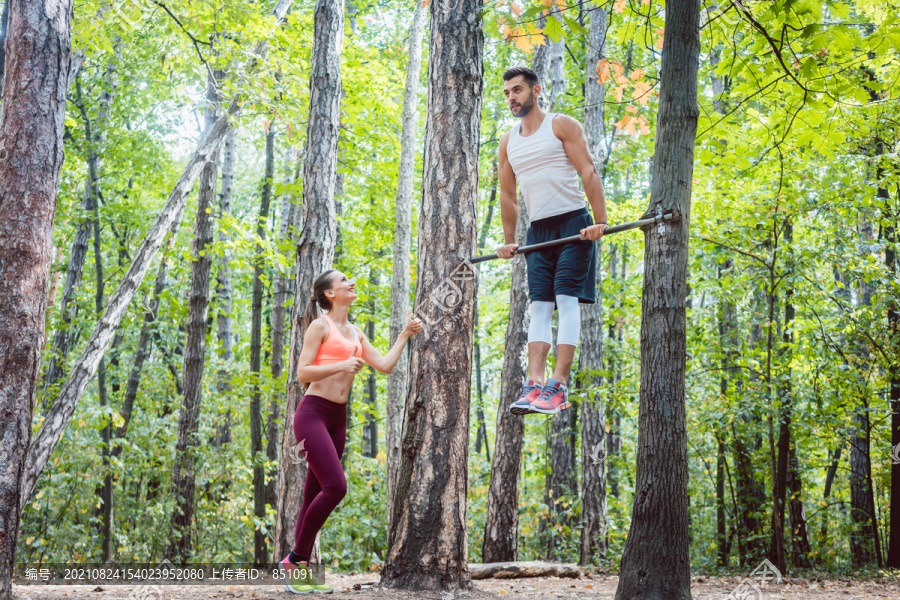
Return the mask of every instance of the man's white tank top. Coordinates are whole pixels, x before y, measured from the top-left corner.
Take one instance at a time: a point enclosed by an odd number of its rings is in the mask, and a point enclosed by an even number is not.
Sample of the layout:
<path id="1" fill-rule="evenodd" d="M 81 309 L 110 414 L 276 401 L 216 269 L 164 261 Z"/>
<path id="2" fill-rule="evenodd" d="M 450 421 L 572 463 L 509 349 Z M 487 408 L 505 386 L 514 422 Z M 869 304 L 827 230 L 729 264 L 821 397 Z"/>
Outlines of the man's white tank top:
<path id="1" fill-rule="evenodd" d="M 538 130 L 530 136 L 525 137 L 520 135 L 521 122 L 511 129 L 507 146 L 507 155 L 522 193 L 530 222 L 568 212 L 577 210 L 586 206 L 578 175 L 567 154 L 562 143 L 554 134 L 552 128 L 552 121 L 557 113 L 547 113 Z"/>

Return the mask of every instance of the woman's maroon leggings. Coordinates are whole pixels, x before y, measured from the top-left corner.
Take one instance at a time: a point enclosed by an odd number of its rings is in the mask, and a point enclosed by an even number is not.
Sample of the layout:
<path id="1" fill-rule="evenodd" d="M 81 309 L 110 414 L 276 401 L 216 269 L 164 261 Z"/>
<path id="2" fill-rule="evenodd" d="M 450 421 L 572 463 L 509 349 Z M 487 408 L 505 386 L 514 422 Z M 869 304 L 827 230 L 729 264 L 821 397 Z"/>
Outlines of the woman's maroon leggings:
<path id="1" fill-rule="evenodd" d="M 346 437 L 346 404 L 339 404 L 317 395 L 305 395 L 301 400 L 294 415 L 293 426 L 297 444 L 303 442 L 303 449 L 308 467 L 302 502 L 297 521 L 295 532 L 294 553 L 300 556 L 300 560 L 309 561 L 316 536 L 331 513 L 347 493 L 347 485 L 340 459 L 343 453 Z"/>

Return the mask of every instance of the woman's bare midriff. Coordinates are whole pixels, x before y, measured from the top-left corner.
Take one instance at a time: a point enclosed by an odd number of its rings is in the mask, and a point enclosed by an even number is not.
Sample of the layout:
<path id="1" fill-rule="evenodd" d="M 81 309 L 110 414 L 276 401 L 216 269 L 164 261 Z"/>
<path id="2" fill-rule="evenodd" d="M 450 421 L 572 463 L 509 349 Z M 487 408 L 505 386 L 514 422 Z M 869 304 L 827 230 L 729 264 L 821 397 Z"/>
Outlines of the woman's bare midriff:
<path id="1" fill-rule="evenodd" d="M 344 372 L 335 374 L 318 381 L 312 382 L 304 393 L 319 396 L 340 404 L 346 404 L 355 377 L 355 373 Z"/>

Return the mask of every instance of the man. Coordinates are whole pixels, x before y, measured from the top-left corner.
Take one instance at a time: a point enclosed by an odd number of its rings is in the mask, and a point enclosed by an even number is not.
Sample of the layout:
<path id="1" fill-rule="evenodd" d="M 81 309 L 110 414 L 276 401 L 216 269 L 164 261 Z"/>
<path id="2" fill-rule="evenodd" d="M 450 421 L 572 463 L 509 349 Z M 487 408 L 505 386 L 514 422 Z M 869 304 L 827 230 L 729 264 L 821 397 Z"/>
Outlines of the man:
<path id="1" fill-rule="evenodd" d="M 499 148 L 500 201 L 505 243 L 496 251 L 500 258 L 511 259 L 516 253 L 515 231 L 518 219 L 517 182 L 521 189 L 530 224 L 526 237 L 526 246 L 581 233 L 581 241 L 526 254 L 531 317 L 528 333 L 529 378 L 525 383 L 518 398 L 510 407 L 511 413 L 521 415 L 533 413 L 554 414 L 569 407 L 567 382 L 580 333 L 580 303 L 595 303 L 595 241 L 601 238 L 608 224 L 602 182 L 589 151 L 581 123 L 563 114 L 545 113 L 537 103 L 541 88 L 534 70 L 515 66 L 504 73 L 504 92 L 512 114 L 521 121 L 501 138 Z M 559 310 L 556 366 L 551 377 L 545 381 L 545 370 L 552 341 L 551 318 L 554 308 Z M 584 199 L 586 193 L 594 217 L 588 212 Z M 579 173 L 584 191 L 579 187 Z"/>

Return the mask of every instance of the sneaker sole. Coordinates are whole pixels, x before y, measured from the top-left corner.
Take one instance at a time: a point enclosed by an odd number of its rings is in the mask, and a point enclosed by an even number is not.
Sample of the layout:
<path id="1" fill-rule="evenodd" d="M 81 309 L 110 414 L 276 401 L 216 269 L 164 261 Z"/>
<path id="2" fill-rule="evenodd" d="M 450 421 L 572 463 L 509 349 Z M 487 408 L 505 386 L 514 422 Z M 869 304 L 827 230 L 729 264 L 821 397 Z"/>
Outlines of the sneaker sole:
<path id="1" fill-rule="evenodd" d="M 530 411 L 534 413 L 546 414 L 550 415 L 552 414 L 556 414 L 568 408 L 570 404 L 567 402 L 562 404 L 558 407 L 554 409 L 542 409 L 531 406 Z"/>
<path id="2" fill-rule="evenodd" d="M 518 403 L 513 403 L 509 408 L 510 413 L 514 414 L 519 416 L 528 414 L 530 411 L 530 406 L 523 406 L 516 404 Z"/>
<path id="3" fill-rule="evenodd" d="M 294 594 L 308 594 L 312 592 L 312 590 L 295 590 L 288 582 L 288 574 L 282 563 L 279 563 L 279 567 L 282 573 L 285 577 L 285 590 Z"/>

